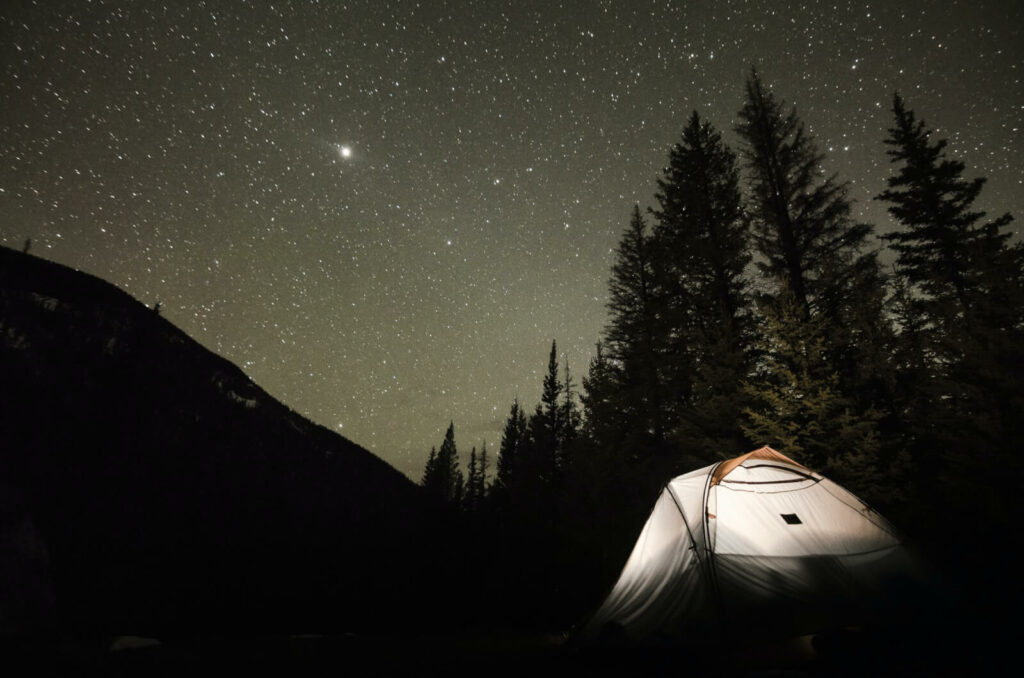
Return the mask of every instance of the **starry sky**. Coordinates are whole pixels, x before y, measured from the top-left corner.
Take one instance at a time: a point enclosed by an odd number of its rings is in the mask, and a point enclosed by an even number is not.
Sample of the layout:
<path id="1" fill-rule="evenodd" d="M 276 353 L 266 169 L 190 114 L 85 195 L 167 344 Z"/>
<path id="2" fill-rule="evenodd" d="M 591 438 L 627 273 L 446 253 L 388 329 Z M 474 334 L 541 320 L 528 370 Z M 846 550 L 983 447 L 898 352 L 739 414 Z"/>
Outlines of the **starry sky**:
<path id="1" fill-rule="evenodd" d="M 231 360 L 282 402 L 366 447 L 415 479 L 451 419 L 462 456 L 485 439 L 493 451 L 513 397 L 533 408 L 553 339 L 579 382 L 606 321 L 606 287 L 614 248 L 635 204 L 652 205 L 656 179 L 691 110 L 723 129 L 730 144 L 749 66 L 756 65 L 777 96 L 795 106 L 827 155 L 824 166 L 850 182 L 856 216 L 887 232 L 892 226 L 882 204 L 873 201 L 889 170 L 883 143 L 894 89 L 943 138 L 972 175 L 989 177 L 979 206 L 1024 218 L 1024 4 L 1018 0 L 780 1 L 523 0 L 181 1 L 6 1 L 0 11 L 0 243 L 20 249 L 31 236 L 33 253 L 105 278 L 164 314 L 202 344 Z"/>

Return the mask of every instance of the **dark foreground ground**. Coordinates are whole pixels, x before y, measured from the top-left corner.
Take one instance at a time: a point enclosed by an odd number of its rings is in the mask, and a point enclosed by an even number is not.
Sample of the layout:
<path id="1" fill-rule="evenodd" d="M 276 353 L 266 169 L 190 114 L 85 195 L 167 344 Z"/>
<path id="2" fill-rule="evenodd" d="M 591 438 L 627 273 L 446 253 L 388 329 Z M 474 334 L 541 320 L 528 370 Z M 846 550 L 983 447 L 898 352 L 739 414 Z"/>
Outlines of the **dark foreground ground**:
<path id="1" fill-rule="evenodd" d="M 714 646 L 650 650 L 595 648 L 581 649 L 561 635 L 467 634 L 417 638 L 349 635 L 235 636 L 228 635 L 154 640 L 129 635 L 116 638 L 65 638 L 55 641 L 7 641 L 0 649 L 5 675 L 72 676 L 88 675 L 125 676 L 267 675 L 272 676 L 337 675 L 366 676 L 754 676 L 930 676 L 1019 675 L 1005 660 L 1014 647 L 1010 632 L 999 638 L 990 631 L 936 630 L 921 634 L 875 634 L 849 629 L 829 635 L 759 643 L 738 639 Z"/>

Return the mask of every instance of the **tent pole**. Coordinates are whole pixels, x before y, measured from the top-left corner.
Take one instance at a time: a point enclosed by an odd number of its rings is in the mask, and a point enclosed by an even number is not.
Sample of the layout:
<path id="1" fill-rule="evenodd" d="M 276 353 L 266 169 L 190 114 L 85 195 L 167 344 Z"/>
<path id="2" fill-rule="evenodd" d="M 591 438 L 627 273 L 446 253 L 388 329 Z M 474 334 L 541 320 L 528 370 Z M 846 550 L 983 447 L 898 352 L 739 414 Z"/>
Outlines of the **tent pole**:
<path id="1" fill-rule="evenodd" d="M 706 554 L 706 576 L 711 587 L 713 598 L 713 603 L 721 631 L 724 632 L 727 627 L 727 615 L 718 582 L 710 524 L 708 502 L 712 486 L 712 481 L 719 466 L 725 462 L 720 461 L 711 468 L 706 479 L 701 508 L 703 512 L 702 521 L 704 533 L 704 546 Z"/>

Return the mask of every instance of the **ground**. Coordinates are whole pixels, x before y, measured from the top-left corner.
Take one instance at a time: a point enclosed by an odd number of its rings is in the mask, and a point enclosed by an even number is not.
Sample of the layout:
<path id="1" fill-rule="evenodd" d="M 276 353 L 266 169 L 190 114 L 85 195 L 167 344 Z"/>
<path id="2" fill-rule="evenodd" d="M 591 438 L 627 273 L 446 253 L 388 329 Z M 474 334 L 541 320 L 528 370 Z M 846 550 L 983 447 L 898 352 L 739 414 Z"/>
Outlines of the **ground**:
<path id="1" fill-rule="evenodd" d="M 960 652 L 951 652 L 949 644 L 938 639 L 932 649 L 920 644 L 911 648 L 898 635 L 881 638 L 854 629 L 828 635 L 732 646 L 714 651 L 709 648 L 683 648 L 648 650 L 577 649 L 563 634 L 473 633 L 416 637 L 301 634 L 286 636 L 210 636 L 161 640 L 135 636 L 112 638 L 66 637 L 56 642 L 22 642 L 1 653 L 23 665 L 33 675 L 173 676 L 210 674 L 306 676 L 328 673 L 367 676 L 415 675 L 474 676 L 550 675 L 583 676 L 788 676 L 825 677 L 1000 674 L 1006 672 L 992 653 L 963 637 Z"/>

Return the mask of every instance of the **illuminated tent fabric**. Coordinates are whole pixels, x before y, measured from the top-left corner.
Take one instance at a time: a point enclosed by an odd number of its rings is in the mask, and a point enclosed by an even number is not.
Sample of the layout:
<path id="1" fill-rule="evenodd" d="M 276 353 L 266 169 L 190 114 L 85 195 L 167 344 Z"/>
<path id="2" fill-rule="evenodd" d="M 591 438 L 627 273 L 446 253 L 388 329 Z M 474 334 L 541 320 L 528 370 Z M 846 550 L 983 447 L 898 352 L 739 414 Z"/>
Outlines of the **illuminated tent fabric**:
<path id="1" fill-rule="evenodd" d="M 912 578 L 912 564 L 893 527 L 879 514 L 838 485 L 766 446 L 747 454 L 672 479 L 660 495 L 615 586 L 582 632 L 582 639 L 611 638 L 618 642 L 642 643 L 677 642 L 713 634 L 748 632 L 776 635 L 799 635 L 866 621 L 879 614 L 895 589 Z"/>

